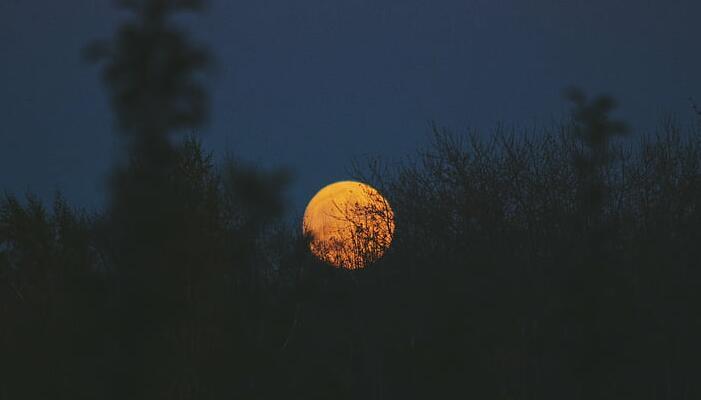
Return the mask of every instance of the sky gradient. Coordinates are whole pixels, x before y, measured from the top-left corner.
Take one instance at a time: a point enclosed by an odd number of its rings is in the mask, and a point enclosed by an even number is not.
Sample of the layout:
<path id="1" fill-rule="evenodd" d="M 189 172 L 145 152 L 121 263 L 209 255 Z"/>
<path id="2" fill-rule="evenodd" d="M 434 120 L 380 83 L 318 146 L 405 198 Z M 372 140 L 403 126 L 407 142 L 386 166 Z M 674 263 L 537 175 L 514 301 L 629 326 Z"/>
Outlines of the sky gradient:
<path id="1" fill-rule="evenodd" d="M 682 121 L 693 120 L 689 97 L 701 98 L 701 54 L 699 50 L 701 3 L 697 0 L 500 0 L 388 1 L 366 0 L 288 2 L 284 0 L 231 1 L 211 0 L 205 14 L 182 18 L 183 25 L 213 53 L 215 62 L 206 78 L 212 99 L 210 123 L 201 132 L 205 144 L 218 158 L 230 154 L 266 168 L 280 166 L 291 168 L 295 178 L 288 193 L 295 213 L 318 189 L 333 181 L 349 178 L 347 171 L 352 159 L 378 155 L 396 159 L 412 154 L 427 138 L 429 120 L 460 133 L 471 127 L 486 131 L 499 122 L 520 125 L 546 124 L 567 112 L 561 89 L 576 84 L 589 93 L 609 93 L 621 103 L 617 115 L 628 121 L 636 132 L 650 130 L 665 114 L 674 114 Z M 105 0 L 21 1 L 0 1 L 0 119 L 0 189 L 19 194 L 29 190 L 48 200 L 58 188 L 73 204 L 95 209 L 101 206 L 105 195 L 105 178 L 122 148 L 97 67 L 83 62 L 80 51 L 91 40 L 110 37 L 124 15 Z"/>

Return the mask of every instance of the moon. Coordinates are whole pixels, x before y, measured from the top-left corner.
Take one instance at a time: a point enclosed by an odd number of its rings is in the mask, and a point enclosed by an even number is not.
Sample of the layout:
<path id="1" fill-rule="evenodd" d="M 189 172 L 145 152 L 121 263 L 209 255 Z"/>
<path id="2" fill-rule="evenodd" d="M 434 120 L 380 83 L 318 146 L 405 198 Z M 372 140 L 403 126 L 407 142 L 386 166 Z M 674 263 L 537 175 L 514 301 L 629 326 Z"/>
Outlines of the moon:
<path id="1" fill-rule="evenodd" d="M 334 266 L 352 270 L 364 268 L 382 257 L 390 246 L 393 239 L 395 224 L 394 214 L 387 200 L 374 188 L 367 184 L 355 181 L 339 181 L 323 187 L 309 202 L 305 210 L 303 220 L 303 233 L 310 238 L 309 246 L 312 254 L 322 261 Z"/>

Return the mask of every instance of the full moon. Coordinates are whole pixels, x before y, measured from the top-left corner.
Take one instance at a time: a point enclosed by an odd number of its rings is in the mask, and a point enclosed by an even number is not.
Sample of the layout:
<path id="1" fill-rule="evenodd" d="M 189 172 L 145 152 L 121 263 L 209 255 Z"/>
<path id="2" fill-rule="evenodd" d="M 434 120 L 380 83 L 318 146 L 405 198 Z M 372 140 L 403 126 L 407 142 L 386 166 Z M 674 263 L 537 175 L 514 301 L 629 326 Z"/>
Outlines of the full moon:
<path id="1" fill-rule="evenodd" d="M 374 188 L 364 183 L 353 181 L 340 181 L 322 188 L 310 201 L 305 210 L 303 221 L 303 232 L 310 237 L 310 251 L 319 259 L 334 266 L 349 269 L 360 269 L 381 258 L 389 247 L 392 241 L 395 227 L 394 214 L 387 200 Z"/>

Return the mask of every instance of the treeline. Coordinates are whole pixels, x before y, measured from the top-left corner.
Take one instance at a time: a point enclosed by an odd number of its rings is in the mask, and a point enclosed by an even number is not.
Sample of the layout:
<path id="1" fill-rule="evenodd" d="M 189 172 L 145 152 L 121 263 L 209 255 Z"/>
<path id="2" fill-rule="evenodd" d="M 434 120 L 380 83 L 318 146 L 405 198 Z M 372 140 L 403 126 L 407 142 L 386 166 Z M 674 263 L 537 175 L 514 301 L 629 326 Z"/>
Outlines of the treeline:
<path id="1" fill-rule="evenodd" d="M 701 387 L 693 375 L 701 349 L 697 339 L 701 333 L 701 320 L 696 312 L 701 302 L 698 286 L 701 281 L 700 219 L 701 183 L 701 136 L 697 128 L 683 132 L 675 122 L 667 120 L 653 136 L 613 140 L 597 151 L 581 133 L 594 133 L 600 119 L 580 120 L 538 133 L 497 131 L 488 140 L 479 135 L 456 136 L 437 129 L 433 145 L 407 165 L 388 168 L 377 162 L 362 170 L 382 188 L 397 211 L 397 237 L 388 258 L 367 274 L 393 274 L 383 283 L 398 291 L 391 295 L 396 307 L 382 310 L 386 330 L 395 332 L 403 339 L 388 346 L 405 346 L 399 352 L 413 361 L 390 357 L 396 364 L 384 373 L 397 378 L 388 398 L 397 398 L 395 388 L 407 388 L 409 398 L 424 389 L 423 398 L 433 393 L 464 393 L 482 398 L 687 399 L 698 397 Z M 377 310 L 389 289 L 379 289 L 367 310 Z"/>
<path id="2" fill-rule="evenodd" d="M 608 161 L 598 167 L 593 184 L 585 181 L 580 162 L 591 149 L 576 135 L 580 121 L 537 133 L 496 132 L 489 140 L 479 135 L 457 136 L 436 129 L 433 144 L 418 157 L 397 167 L 374 162 L 358 169 L 358 176 L 379 186 L 395 210 L 397 229 L 391 249 L 383 259 L 360 271 L 338 270 L 314 260 L 297 226 L 288 227 L 278 218 L 282 204 L 271 200 L 278 184 L 255 188 L 249 183 L 265 180 L 228 162 L 218 168 L 192 138 L 176 149 L 177 161 L 157 205 L 134 204 L 124 209 L 119 222 L 106 215 L 86 215 L 69 207 L 59 196 L 49 211 L 32 196 L 22 201 L 8 194 L 0 203 L 1 345 L 1 398 L 270 398 L 274 397 L 415 398 L 460 394 L 494 398 L 694 398 L 700 389 L 695 373 L 699 352 L 699 260 L 701 136 L 696 131 L 684 133 L 671 120 L 651 139 L 624 138 L 607 147 Z"/>
<path id="3" fill-rule="evenodd" d="M 169 1 L 122 1 L 137 17 L 124 25 L 112 41 L 89 46 L 88 56 L 100 61 L 129 157 L 114 168 L 106 210 L 93 215 L 75 209 L 58 195 L 52 206 L 6 194 L 0 201 L 0 399 L 200 399 L 313 398 L 382 399 L 408 398 L 563 399 L 696 399 L 701 393 L 697 377 L 701 329 L 699 285 L 701 281 L 701 135 L 696 124 L 685 130 L 669 119 L 651 136 L 634 135 L 611 116 L 614 104 L 608 97 L 590 99 L 572 90 L 573 118 L 550 129 L 523 133 L 499 129 L 490 134 L 454 135 L 434 126 L 433 143 L 412 159 L 398 165 L 378 160 L 357 166 L 356 176 L 381 190 L 395 211 L 396 229 L 392 246 L 382 259 L 362 270 L 335 269 L 314 259 L 299 226 L 285 221 L 283 190 L 288 181 L 285 171 L 262 172 L 228 160 L 218 165 L 196 139 L 178 140 L 174 132 L 199 127 L 207 117 L 206 93 L 197 79 L 209 57 L 167 19 L 175 11 L 200 8 L 199 0 Z"/>

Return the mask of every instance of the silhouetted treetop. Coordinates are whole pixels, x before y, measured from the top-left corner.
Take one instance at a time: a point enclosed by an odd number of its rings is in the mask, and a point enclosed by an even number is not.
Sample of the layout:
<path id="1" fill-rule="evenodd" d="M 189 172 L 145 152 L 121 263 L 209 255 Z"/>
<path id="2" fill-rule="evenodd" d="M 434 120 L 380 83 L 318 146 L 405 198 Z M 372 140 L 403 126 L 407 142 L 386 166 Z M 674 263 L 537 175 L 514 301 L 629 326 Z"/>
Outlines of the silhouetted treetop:
<path id="1" fill-rule="evenodd" d="M 202 1 L 174 1 L 156 0 L 128 1 L 119 2 L 122 6 L 130 10 L 136 17 L 123 25 L 111 41 L 94 43 L 86 49 L 86 56 L 92 61 L 104 61 L 103 77 L 111 93 L 111 101 L 121 128 L 130 135 L 162 136 L 174 130 L 195 127 L 203 123 L 207 116 L 208 103 L 206 93 L 196 74 L 208 64 L 208 55 L 206 51 L 192 44 L 183 32 L 168 21 L 168 15 L 181 10 L 199 10 L 202 6 Z"/>
<path id="2" fill-rule="evenodd" d="M 571 88 L 566 91 L 566 96 L 574 105 L 573 115 L 575 120 L 578 124 L 575 130 L 575 134 L 589 146 L 593 148 L 596 148 L 608 145 L 610 139 L 616 136 L 625 135 L 628 131 L 628 127 L 624 122 L 610 119 L 610 114 L 616 107 L 616 102 L 611 96 L 603 95 L 589 100 L 582 90 L 575 88 Z"/>

